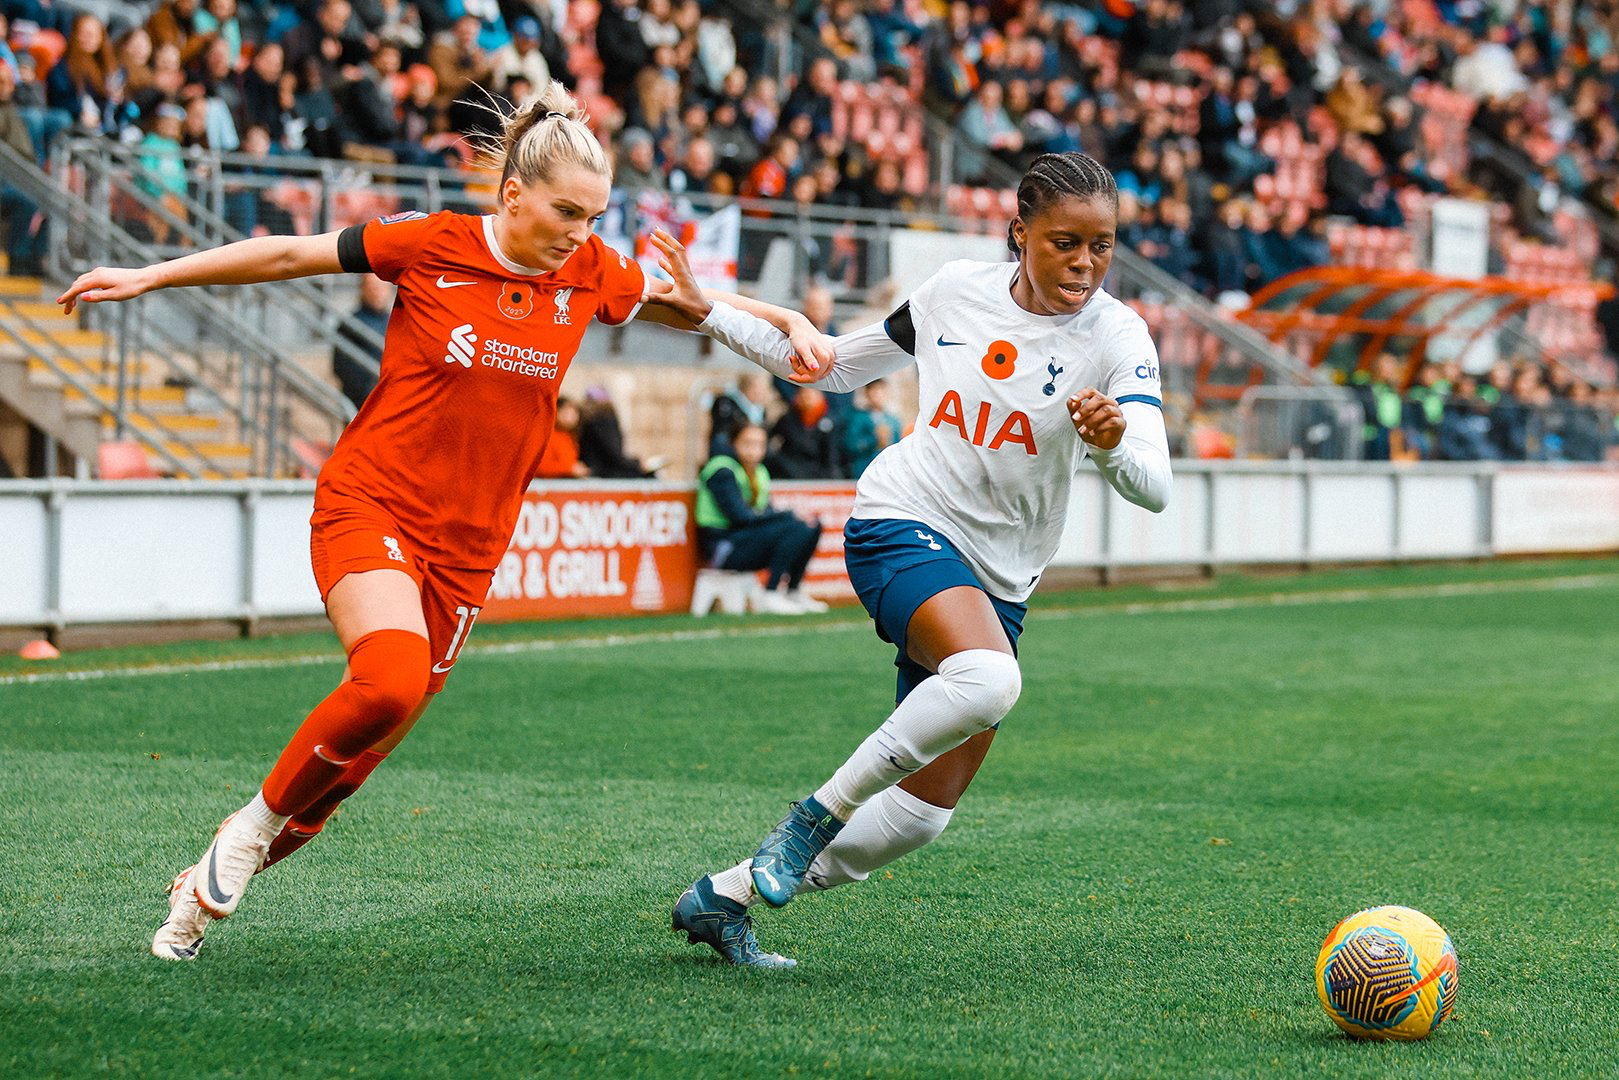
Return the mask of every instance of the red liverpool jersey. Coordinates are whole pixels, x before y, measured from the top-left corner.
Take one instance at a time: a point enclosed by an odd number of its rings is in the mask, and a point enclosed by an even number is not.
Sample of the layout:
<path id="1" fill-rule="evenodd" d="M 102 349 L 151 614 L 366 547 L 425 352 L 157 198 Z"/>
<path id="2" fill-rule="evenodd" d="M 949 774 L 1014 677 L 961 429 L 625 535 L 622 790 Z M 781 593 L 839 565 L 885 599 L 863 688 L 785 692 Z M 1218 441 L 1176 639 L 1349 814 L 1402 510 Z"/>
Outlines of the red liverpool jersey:
<path id="1" fill-rule="evenodd" d="M 425 559 L 452 567 L 493 567 L 506 550 L 525 491 L 553 428 L 558 389 L 591 319 L 618 325 L 634 315 L 646 285 L 640 265 L 620 255 L 594 235 L 556 271 L 537 270 L 514 263 L 496 244 L 492 219 L 444 211 L 434 215 L 402 214 L 359 225 L 339 243 L 346 268 L 357 269 L 359 244 L 370 269 L 399 288 L 388 324 L 379 380 L 318 476 L 317 513 L 328 495 L 368 500 L 390 513 Z"/>

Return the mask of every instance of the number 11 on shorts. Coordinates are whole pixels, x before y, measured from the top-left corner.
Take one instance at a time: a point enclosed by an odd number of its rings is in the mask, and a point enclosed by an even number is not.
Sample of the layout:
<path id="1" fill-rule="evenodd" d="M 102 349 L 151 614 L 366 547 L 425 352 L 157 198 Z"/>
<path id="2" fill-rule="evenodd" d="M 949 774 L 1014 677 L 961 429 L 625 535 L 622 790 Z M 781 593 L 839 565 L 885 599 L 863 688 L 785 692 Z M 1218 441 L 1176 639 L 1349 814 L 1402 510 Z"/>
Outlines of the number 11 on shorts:
<path id="1" fill-rule="evenodd" d="M 435 664 L 432 670 L 434 673 L 441 674 L 448 672 L 455 662 L 458 651 L 471 630 L 482 608 L 462 605 L 454 609 L 459 621 L 443 660 Z"/>

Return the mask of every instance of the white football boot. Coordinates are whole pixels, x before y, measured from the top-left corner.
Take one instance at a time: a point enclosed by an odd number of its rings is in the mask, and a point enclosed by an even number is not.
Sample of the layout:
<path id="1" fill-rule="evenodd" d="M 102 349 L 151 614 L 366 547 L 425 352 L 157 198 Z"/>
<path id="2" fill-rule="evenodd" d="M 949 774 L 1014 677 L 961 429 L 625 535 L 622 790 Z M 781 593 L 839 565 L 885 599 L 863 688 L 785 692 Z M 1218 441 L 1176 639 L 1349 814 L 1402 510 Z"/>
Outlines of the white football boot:
<path id="1" fill-rule="evenodd" d="M 236 910 L 243 892 L 254 874 L 262 867 L 275 833 L 268 833 L 237 813 L 226 818 L 191 874 L 191 886 L 198 902 L 205 912 L 215 918 L 226 918 Z"/>
<path id="2" fill-rule="evenodd" d="M 151 950 L 154 956 L 167 960 L 194 960 L 202 943 L 204 934 L 211 917 L 198 903 L 190 880 L 195 867 L 189 867 L 174 878 L 169 890 L 169 915 L 154 934 Z"/>
<path id="3" fill-rule="evenodd" d="M 801 615 L 806 613 L 805 609 L 792 599 L 785 590 L 761 590 L 753 595 L 751 602 L 751 610 L 758 614 L 787 615 Z"/>
<path id="4" fill-rule="evenodd" d="M 801 588 L 788 591 L 787 595 L 789 599 L 798 604 L 805 613 L 822 613 L 830 610 L 829 605 L 809 594 Z"/>

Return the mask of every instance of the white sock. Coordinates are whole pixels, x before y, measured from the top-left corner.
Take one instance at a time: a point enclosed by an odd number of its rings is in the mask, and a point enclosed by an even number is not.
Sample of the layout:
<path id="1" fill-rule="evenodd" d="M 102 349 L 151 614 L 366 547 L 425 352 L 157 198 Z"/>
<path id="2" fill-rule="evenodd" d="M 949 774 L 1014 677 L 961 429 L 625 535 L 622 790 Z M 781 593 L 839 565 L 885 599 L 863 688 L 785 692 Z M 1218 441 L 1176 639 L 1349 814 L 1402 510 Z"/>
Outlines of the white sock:
<path id="1" fill-rule="evenodd" d="M 896 786 L 887 789 L 861 807 L 832 842 L 813 862 L 800 887 L 799 892 L 818 891 L 866 879 L 871 872 L 936 839 L 949 823 L 954 810 L 931 804 Z"/>
<path id="2" fill-rule="evenodd" d="M 759 898 L 752 881 L 750 858 L 729 869 L 712 874 L 711 879 L 716 893 L 747 907 L 751 907 Z"/>
<path id="3" fill-rule="evenodd" d="M 262 832 L 274 836 L 280 833 L 290 818 L 290 815 L 275 814 L 264 801 L 262 788 L 254 797 L 238 814 L 244 820 L 250 822 Z"/>
<path id="4" fill-rule="evenodd" d="M 1016 658 L 994 650 L 974 649 L 952 654 L 939 664 L 938 674 L 923 681 L 815 794 L 817 801 L 834 815 L 847 822 L 865 802 L 974 735 L 993 727 L 1010 711 L 1022 687 Z"/>

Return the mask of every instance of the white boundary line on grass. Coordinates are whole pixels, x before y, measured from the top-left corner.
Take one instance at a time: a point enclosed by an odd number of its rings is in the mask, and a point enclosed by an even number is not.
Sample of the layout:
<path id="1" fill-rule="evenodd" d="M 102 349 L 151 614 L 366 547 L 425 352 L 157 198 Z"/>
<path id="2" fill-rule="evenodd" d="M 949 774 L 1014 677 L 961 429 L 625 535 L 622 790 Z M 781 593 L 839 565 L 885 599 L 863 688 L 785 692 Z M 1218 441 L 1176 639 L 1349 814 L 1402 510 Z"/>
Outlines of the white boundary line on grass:
<path id="1" fill-rule="evenodd" d="M 1270 593 L 1239 597 L 1141 601 L 1038 610 L 1036 617 L 1041 622 L 1063 619 L 1167 613 L 1186 613 L 1363 602 L 1369 600 L 1399 600 L 1488 595 L 1515 592 L 1566 591 L 1619 583 L 1619 574 L 1607 573 L 1519 580 Z M 752 637 L 786 637 L 809 633 L 864 631 L 870 626 L 866 620 L 847 621 L 622 633 L 566 639 L 545 639 L 466 646 L 462 655 L 503 656 L 644 644 L 707 641 Z M 308 666 L 340 663 L 341 655 L 322 653 L 265 658 L 161 664 L 52 672 L 35 672 L 0 676 L 0 686 Z"/>

